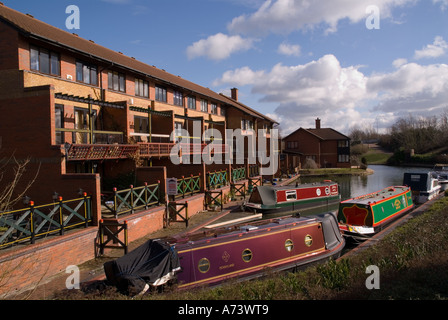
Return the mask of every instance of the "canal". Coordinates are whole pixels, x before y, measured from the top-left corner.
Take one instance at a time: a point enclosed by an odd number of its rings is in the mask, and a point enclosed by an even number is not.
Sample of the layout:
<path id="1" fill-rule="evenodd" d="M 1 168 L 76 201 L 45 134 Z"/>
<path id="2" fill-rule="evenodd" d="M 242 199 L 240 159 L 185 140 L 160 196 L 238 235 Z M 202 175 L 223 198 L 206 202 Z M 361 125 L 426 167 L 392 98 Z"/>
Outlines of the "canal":
<path id="1" fill-rule="evenodd" d="M 358 196 L 375 192 L 390 186 L 401 186 L 403 183 L 403 177 L 405 172 L 426 172 L 430 170 L 429 168 L 415 167 L 399 167 L 379 165 L 371 165 L 368 167 L 374 171 L 374 173 L 370 175 L 337 175 L 315 176 L 303 176 L 295 180 L 300 183 L 309 183 L 320 182 L 324 180 L 331 180 L 338 183 L 341 196 L 341 201 L 353 198 Z M 339 204 L 305 210 L 301 210 L 300 215 L 305 216 L 319 214 L 327 212 L 333 212 L 338 210 Z"/>
<path id="2" fill-rule="evenodd" d="M 341 195 L 341 201 L 362 195 L 378 191 L 389 186 L 401 186 L 403 183 L 403 177 L 405 172 L 428 172 L 430 168 L 412 167 L 398 167 L 379 165 L 370 165 L 369 168 L 375 171 L 370 175 L 361 175 L 363 176 L 355 175 L 333 175 L 314 177 L 300 177 L 298 180 L 299 183 L 306 183 L 319 182 L 325 179 L 331 180 L 337 182 L 339 186 Z"/>

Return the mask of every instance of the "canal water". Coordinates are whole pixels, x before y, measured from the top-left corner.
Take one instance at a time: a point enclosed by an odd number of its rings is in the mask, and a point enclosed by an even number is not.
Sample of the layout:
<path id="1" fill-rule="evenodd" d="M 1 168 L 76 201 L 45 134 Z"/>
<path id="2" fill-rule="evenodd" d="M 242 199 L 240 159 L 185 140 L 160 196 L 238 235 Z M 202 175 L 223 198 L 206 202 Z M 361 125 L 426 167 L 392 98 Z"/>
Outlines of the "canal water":
<path id="1" fill-rule="evenodd" d="M 320 182 L 324 180 L 331 180 L 338 183 L 341 196 L 341 201 L 349 199 L 366 194 L 375 192 L 390 186 L 399 186 L 403 185 L 404 172 L 413 172 L 417 173 L 424 172 L 428 172 L 430 168 L 412 167 L 399 167 L 379 165 L 371 165 L 368 167 L 374 171 L 374 173 L 370 175 L 338 175 L 312 176 L 300 177 L 296 181 L 300 183 L 309 183 Z M 303 216 L 306 216 L 337 211 L 339 204 L 318 208 L 303 210 L 299 213 Z"/>
<path id="2" fill-rule="evenodd" d="M 323 180 L 331 180 L 338 183 L 341 195 L 341 201 L 362 195 L 375 192 L 390 186 L 399 186 L 403 185 L 404 172 L 427 172 L 431 170 L 429 168 L 413 167 L 398 167 L 379 165 L 370 165 L 369 168 L 375 171 L 373 174 L 360 176 L 354 175 L 345 175 L 341 176 L 333 175 L 314 177 L 300 177 L 298 180 L 299 183 L 306 183 L 319 182 Z"/>

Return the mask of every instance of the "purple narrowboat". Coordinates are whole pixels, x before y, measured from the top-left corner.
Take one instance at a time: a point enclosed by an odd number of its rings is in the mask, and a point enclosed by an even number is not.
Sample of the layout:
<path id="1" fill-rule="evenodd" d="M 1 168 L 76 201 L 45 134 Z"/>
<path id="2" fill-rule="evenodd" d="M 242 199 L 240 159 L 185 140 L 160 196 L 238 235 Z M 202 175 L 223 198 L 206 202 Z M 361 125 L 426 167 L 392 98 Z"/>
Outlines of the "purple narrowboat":
<path id="1" fill-rule="evenodd" d="M 167 238 L 149 241 L 130 253 L 116 260 L 103 264 L 108 281 L 122 291 L 129 292 L 129 288 L 134 288 L 133 292 L 140 292 L 173 281 L 182 289 L 198 286 L 216 285 L 228 279 L 246 280 L 262 276 L 267 268 L 278 271 L 301 268 L 313 263 L 320 262 L 340 255 L 345 243 L 338 226 L 337 220 L 332 213 L 306 217 L 292 216 L 266 220 L 190 234 L 180 238 Z"/>

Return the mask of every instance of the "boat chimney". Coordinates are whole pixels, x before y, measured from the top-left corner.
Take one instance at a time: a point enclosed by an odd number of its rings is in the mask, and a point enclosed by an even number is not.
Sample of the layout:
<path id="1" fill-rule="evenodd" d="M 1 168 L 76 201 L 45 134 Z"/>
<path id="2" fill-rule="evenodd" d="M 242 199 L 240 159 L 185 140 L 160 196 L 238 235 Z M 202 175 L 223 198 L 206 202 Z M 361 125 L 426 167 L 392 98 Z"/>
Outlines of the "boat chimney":
<path id="1" fill-rule="evenodd" d="M 232 88 L 231 91 L 231 98 L 235 100 L 236 101 L 238 101 L 238 89 L 236 88 Z"/>
<path id="2" fill-rule="evenodd" d="M 321 129 L 321 119 L 317 118 L 316 121 L 316 129 Z"/>

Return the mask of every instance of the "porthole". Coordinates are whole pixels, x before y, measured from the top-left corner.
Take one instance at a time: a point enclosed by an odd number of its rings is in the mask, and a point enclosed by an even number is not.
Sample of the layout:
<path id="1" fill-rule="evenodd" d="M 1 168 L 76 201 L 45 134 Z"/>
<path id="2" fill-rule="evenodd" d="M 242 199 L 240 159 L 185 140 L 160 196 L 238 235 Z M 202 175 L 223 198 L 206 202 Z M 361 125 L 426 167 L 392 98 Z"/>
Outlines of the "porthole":
<path id="1" fill-rule="evenodd" d="M 207 273 L 209 271 L 210 267 L 210 261 L 208 259 L 204 258 L 203 258 L 199 261 L 198 266 L 198 268 L 201 273 Z"/>
<path id="2" fill-rule="evenodd" d="M 289 252 L 291 252 L 293 249 L 294 245 L 292 240 L 289 239 L 285 241 L 285 249 Z"/>
<path id="3" fill-rule="evenodd" d="M 308 235 L 305 236 L 305 245 L 309 247 L 312 245 L 313 241 L 312 236 L 308 234 Z"/>
<path id="4" fill-rule="evenodd" d="M 253 255 L 251 250 L 249 249 L 245 249 L 242 254 L 242 257 L 243 261 L 248 262 L 250 262 L 252 259 Z"/>

